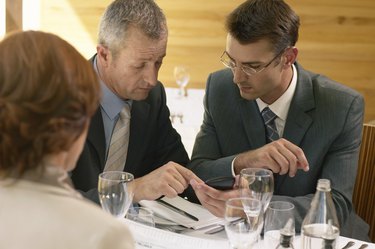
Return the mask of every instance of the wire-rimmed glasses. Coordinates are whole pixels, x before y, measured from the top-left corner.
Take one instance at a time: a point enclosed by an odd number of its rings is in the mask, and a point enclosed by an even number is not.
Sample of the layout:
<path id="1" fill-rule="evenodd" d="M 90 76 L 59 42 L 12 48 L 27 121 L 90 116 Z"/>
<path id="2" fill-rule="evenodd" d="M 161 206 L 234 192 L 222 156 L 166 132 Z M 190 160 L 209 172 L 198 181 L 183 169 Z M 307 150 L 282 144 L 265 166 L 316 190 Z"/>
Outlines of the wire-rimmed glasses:
<path id="1" fill-rule="evenodd" d="M 252 67 L 249 65 L 241 65 L 237 66 L 236 64 L 236 63 L 229 55 L 226 51 L 224 51 L 220 58 L 220 60 L 223 64 L 225 67 L 229 68 L 233 71 L 234 71 L 236 67 L 239 67 L 246 75 L 251 76 L 252 76 L 261 72 L 264 70 L 276 60 L 285 50 L 289 48 L 290 47 L 287 47 L 279 52 L 272 60 L 263 66 L 261 66 L 257 68 Z"/>

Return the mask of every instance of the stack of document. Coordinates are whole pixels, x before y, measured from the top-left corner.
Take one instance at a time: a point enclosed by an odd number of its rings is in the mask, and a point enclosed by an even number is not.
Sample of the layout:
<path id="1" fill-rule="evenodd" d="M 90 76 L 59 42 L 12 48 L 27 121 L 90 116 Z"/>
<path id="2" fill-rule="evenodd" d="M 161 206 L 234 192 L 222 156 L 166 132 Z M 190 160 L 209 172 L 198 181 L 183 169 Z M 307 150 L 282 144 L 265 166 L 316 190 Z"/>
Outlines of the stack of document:
<path id="1" fill-rule="evenodd" d="M 149 208 L 153 211 L 155 215 L 174 222 L 185 227 L 195 229 L 202 229 L 213 226 L 218 225 L 224 225 L 224 220 L 213 215 L 206 209 L 200 205 L 190 202 L 178 196 L 174 198 L 163 197 L 159 200 L 152 201 L 142 200 L 139 205 Z"/>

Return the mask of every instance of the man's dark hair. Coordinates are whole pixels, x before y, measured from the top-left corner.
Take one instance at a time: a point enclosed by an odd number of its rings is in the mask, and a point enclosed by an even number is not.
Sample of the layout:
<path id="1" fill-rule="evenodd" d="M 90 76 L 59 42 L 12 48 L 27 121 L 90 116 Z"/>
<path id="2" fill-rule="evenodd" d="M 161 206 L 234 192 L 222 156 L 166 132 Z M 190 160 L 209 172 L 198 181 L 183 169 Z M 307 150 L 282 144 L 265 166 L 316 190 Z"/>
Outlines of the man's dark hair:
<path id="1" fill-rule="evenodd" d="M 288 4 L 281 0 L 247 0 L 230 13 L 226 21 L 226 28 L 230 35 L 240 42 L 242 44 L 249 44 L 266 38 L 272 45 L 273 43 L 275 53 L 277 53 L 289 46 L 294 46 L 298 39 L 298 31 L 300 23 L 298 15 L 292 10 Z"/>

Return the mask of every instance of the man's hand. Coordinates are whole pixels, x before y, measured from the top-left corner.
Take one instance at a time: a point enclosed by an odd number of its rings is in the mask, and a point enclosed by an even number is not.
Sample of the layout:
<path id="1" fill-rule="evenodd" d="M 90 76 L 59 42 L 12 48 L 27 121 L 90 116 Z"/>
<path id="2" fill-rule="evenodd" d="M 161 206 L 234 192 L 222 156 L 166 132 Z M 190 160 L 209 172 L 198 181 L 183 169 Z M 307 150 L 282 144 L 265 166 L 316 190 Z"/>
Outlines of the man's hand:
<path id="1" fill-rule="evenodd" d="M 203 182 L 193 172 L 186 168 L 174 162 L 170 162 L 157 169 L 142 177 L 138 178 L 134 180 L 135 188 L 133 202 L 138 202 L 141 200 L 154 200 L 164 195 L 170 198 L 176 197 L 176 196 L 184 191 L 188 186 L 190 180 L 194 179 L 198 182 Z"/>
<path id="2" fill-rule="evenodd" d="M 281 175 L 288 173 L 290 177 L 294 177 L 298 169 L 301 169 L 305 171 L 309 171 L 309 165 L 307 160 L 302 149 L 285 139 L 282 138 L 265 145 L 258 149 L 242 153 L 237 156 L 234 162 L 234 170 L 236 174 L 239 174 L 242 169 L 247 167 L 260 168 L 267 168 L 275 173 L 279 173 Z"/>
<path id="3" fill-rule="evenodd" d="M 229 198 L 239 197 L 240 195 L 239 189 L 235 189 L 226 191 L 221 191 L 210 187 L 202 182 L 198 182 L 193 179 L 190 182 L 190 184 L 194 190 L 197 197 L 202 205 L 213 214 L 218 217 L 224 217 L 225 211 L 225 204 L 226 200 L 231 199 Z"/>

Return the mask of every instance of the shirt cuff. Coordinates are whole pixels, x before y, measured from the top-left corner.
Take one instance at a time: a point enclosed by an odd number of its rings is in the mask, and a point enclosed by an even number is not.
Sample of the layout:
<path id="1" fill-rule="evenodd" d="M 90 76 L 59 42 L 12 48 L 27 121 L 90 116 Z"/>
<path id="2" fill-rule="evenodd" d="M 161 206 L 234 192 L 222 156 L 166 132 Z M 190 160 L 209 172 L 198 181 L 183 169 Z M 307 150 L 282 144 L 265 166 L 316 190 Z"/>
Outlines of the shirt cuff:
<path id="1" fill-rule="evenodd" d="M 232 160 L 231 167 L 232 176 L 235 177 L 234 165 L 234 161 L 235 161 L 237 157 L 236 157 Z"/>

